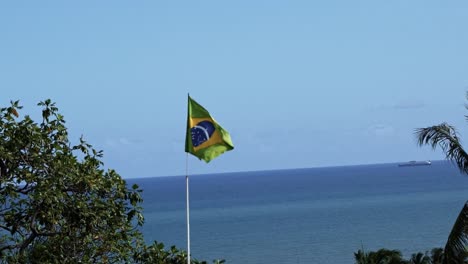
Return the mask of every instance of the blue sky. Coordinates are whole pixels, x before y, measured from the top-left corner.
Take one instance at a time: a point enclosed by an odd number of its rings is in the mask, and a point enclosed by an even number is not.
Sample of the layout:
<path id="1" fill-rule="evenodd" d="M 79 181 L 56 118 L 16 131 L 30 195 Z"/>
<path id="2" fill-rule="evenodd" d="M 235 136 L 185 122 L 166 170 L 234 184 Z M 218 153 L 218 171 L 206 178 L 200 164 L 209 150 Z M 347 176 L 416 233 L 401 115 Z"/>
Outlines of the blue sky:
<path id="1" fill-rule="evenodd" d="M 446 121 L 458 127 L 461 135 L 467 140 L 464 103 L 468 84 L 468 1 L 230 1 L 6 1 L 0 3 L 0 104 L 6 106 L 10 100 L 20 100 L 25 107 L 23 113 L 38 116 L 37 101 L 49 98 L 55 101 L 65 116 L 74 142 L 82 135 L 97 148 L 104 150 L 106 167 L 114 168 L 125 178 L 176 175 L 185 174 L 185 157 L 184 148 L 187 93 L 204 106 L 231 134 L 236 149 L 206 164 L 190 156 L 189 163 L 191 174 L 378 163 L 444 158 L 440 151 L 416 147 L 413 129 Z"/>

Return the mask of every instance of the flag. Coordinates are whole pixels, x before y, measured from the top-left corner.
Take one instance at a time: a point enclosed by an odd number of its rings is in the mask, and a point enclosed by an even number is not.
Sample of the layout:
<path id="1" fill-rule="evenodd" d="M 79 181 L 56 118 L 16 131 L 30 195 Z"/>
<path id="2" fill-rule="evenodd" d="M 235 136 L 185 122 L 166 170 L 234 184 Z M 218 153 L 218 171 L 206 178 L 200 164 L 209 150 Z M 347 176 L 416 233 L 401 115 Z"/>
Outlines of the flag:
<path id="1" fill-rule="evenodd" d="M 203 160 L 208 163 L 213 159 L 225 152 L 233 149 L 234 147 L 229 133 L 220 126 L 211 116 L 208 111 L 189 96 L 188 97 L 188 111 L 187 126 L 185 147 L 185 151 Z"/>

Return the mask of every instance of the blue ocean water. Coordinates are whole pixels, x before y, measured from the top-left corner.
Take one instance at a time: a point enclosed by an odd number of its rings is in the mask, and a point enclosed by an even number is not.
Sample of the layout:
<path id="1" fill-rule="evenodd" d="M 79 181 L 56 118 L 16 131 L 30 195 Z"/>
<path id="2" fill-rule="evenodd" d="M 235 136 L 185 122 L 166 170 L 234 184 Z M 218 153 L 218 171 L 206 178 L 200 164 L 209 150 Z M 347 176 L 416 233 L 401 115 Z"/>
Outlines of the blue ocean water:
<path id="1" fill-rule="evenodd" d="M 419 251 L 424 252 L 436 247 L 443 247 L 453 224 L 468 197 L 468 177 L 461 175 L 453 165 L 444 161 L 436 161 L 429 166 L 399 167 L 395 164 L 388 164 L 302 169 L 247 172 L 190 176 L 191 244 L 192 257 L 204 260 L 223 258 L 229 263 L 316 263 L 325 264 L 354 263 L 353 253 L 359 249 L 374 250 L 382 247 L 401 250 L 405 256 Z M 137 183 L 143 189 L 145 224 L 142 230 L 148 243 L 155 240 L 186 249 L 185 190 L 185 177 L 174 176 L 128 180 L 129 183 Z"/>

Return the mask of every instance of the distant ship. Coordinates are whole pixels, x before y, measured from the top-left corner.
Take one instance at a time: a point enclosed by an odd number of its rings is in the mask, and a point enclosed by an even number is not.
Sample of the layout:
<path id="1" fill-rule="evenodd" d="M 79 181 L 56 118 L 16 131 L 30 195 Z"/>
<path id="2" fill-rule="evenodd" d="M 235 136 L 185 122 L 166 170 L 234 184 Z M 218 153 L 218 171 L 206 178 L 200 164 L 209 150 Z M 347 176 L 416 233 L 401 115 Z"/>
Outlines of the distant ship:
<path id="1" fill-rule="evenodd" d="M 410 161 L 405 163 L 401 163 L 397 165 L 400 167 L 411 166 L 422 166 L 431 165 L 431 161 L 427 161 L 429 160 L 425 161 Z"/>

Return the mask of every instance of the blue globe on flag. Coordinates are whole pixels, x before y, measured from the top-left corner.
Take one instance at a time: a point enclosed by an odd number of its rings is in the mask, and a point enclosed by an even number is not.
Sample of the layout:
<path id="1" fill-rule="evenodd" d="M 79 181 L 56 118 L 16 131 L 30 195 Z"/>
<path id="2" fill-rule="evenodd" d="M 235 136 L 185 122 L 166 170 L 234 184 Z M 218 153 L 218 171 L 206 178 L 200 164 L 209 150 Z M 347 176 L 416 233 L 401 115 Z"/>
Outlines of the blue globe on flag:
<path id="1" fill-rule="evenodd" d="M 215 127 L 212 122 L 208 121 L 204 121 L 200 122 L 195 126 L 191 128 L 191 134 L 192 144 L 195 148 L 199 146 L 210 139 L 210 138 L 213 134 L 215 130 Z"/>

